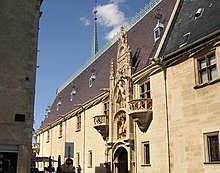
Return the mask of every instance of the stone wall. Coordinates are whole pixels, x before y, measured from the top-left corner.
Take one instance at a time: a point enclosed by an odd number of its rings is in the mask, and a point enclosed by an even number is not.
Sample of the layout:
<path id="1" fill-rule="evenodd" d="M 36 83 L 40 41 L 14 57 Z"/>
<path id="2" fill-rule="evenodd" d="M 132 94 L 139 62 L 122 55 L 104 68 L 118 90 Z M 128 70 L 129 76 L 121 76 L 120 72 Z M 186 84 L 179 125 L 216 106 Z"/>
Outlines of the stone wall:
<path id="1" fill-rule="evenodd" d="M 33 125 L 33 113 L 34 105 L 35 83 L 37 51 L 38 31 L 38 26 L 40 2 L 39 0 L 30 1 L 28 0 L 6 0 L 0 2 L 0 34 L 1 38 L 0 47 L 0 56 L 1 60 L 0 67 L 0 78 L 1 82 L 0 89 L 0 131 L 5 133 L 1 133 L 0 146 L 2 145 L 17 146 L 19 149 L 18 156 L 17 173 L 22 173 L 29 172 L 31 157 L 31 145 Z M 15 121 L 17 113 L 17 118 L 21 120 Z"/>

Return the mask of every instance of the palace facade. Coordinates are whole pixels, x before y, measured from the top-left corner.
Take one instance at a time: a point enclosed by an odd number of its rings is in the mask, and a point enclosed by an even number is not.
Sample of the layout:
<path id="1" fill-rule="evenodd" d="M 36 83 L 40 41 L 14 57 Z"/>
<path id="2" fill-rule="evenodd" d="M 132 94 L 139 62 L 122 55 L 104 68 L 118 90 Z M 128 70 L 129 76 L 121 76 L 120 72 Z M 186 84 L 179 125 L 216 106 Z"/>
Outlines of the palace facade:
<path id="1" fill-rule="evenodd" d="M 220 14 L 220 2 L 213 0 L 208 1 L 194 0 L 157 0 L 151 2 L 142 13 L 141 17 L 129 27 L 122 27 L 120 34 L 115 41 L 100 53 L 76 75 L 72 77 L 59 88 L 55 99 L 51 107 L 47 112 L 44 121 L 36 133 L 36 142 L 34 150 L 38 157 L 51 157 L 56 161 L 60 154 L 63 172 L 71 168 L 65 162 L 67 158 L 73 159 L 73 165 L 76 169 L 80 164 L 82 172 L 109 173 L 144 173 L 148 172 L 155 173 L 216 173 L 220 171 L 219 137 L 220 125 L 220 22 Z M 45 161 L 35 165 L 41 169 L 48 165 Z M 58 166 L 55 161 L 53 167 Z"/>

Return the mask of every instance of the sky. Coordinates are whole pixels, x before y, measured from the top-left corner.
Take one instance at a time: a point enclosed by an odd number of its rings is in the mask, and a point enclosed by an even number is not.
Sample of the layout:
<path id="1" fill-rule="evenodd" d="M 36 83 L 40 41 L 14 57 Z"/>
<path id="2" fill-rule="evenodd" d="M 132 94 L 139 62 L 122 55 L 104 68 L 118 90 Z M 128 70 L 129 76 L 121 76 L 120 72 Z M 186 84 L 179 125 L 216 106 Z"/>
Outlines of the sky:
<path id="1" fill-rule="evenodd" d="M 65 81 L 85 64 L 91 57 L 93 33 L 93 12 L 95 0 L 44 0 L 41 7 L 42 15 L 40 19 L 38 49 L 37 71 L 36 82 L 35 107 L 34 115 L 35 117 L 34 130 L 38 129 L 45 116 L 47 106 L 51 106 L 56 96 L 56 91 Z M 97 22 L 98 44 L 99 49 L 103 47 L 118 31 L 121 26 L 125 24 L 141 10 L 145 5 L 149 3 L 149 0 L 97 0 Z"/>

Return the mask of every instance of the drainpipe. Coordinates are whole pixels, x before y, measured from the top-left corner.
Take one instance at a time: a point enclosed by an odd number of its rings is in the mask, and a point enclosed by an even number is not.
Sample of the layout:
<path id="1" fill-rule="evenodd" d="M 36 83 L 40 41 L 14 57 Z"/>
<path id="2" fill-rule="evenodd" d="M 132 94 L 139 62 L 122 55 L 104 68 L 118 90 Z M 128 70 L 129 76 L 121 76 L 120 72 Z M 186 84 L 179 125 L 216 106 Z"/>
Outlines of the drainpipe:
<path id="1" fill-rule="evenodd" d="M 137 124 L 135 121 L 135 154 L 136 152 L 135 157 L 136 155 L 135 162 L 135 173 L 137 173 L 137 164 L 138 166 L 137 159 L 137 154 L 138 156 L 137 151 Z"/>
<path id="2" fill-rule="evenodd" d="M 66 134 L 67 125 L 67 121 L 65 119 L 65 115 L 64 118 L 63 116 L 64 120 L 62 123 L 64 123 L 64 127 L 65 125 L 64 130 L 64 136 L 65 134 L 64 139 L 64 152 L 66 152 L 65 149 L 66 151 L 66 136 L 67 132 Z M 65 153 L 64 154 L 64 158 L 63 156 L 64 162 L 65 164 Z M 69 152 L 68 151 L 68 156 L 69 156 Z M 69 165 L 68 168 L 69 170 Z M 69 158 L 69 157 L 68 157 L 68 158 Z"/>
<path id="3" fill-rule="evenodd" d="M 84 154 L 83 161 L 84 171 L 82 172 L 86 172 L 85 169 L 85 156 L 86 158 L 85 153 L 85 141 L 86 143 L 85 138 L 85 122 L 86 124 L 85 119 L 85 109 L 83 106 L 83 110 L 84 116 L 83 114 L 84 118 L 84 135 L 82 136 L 84 136 L 83 140 L 84 140 L 83 144 L 84 142 L 83 150 Z"/>
<path id="4" fill-rule="evenodd" d="M 169 122 L 168 107 L 168 103 L 167 86 L 167 69 L 162 63 L 162 59 L 159 58 L 159 62 L 155 62 L 158 60 L 153 59 L 154 62 L 160 67 L 163 72 L 164 76 L 165 98 L 165 107 L 166 121 L 166 125 L 167 131 L 166 129 L 167 135 L 167 142 L 168 160 L 168 173 L 171 173 L 171 167 L 170 150 L 170 139 Z M 176 14 L 178 14 L 178 11 L 181 7 L 183 1 L 181 0 L 176 0 L 175 7 L 174 5 L 173 11 L 171 15 L 165 31 L 162 38 L 154 57 L 159 57 L 160 52 L 161 54 L 162 47 L 165 42 L 166 39 L 169 34 L 169 31 L 172 26 L 173 21 L 175 21 Z"/>
<path id="5" fill-rule="evenodd" d="M 153 60 L 155 64 L 159 66 L 159 67 L 162 71 L 164 76 L 163 75 L 164 79 L 164 88 L 165 104 L 165 109 L 166 123 L 166 127 L 167 139 L 167 143 L 168 165 L 168 173 L 171 173 L 171 166 L 170 149 L 170 136 L 169 125 L 169 121 L 168 104 L 168 100 L 167 83 L 167 67 L 164 66 L 162 62 L 162 59 L 160 58 L 156 60 Z"/>
<path id="6" fill-rule="evenodd" d="M 167 68 L 164 68 L 162 67 L 163 72 L 164 76 L 164 82 L 165 98 L 165 106 L 166 122 L 166 126 L 167 130 L 166 128 L 167 136 L 167 143 L 168 159 L 168 173 L 171 173 L 171 163 L 170 159 L 171 161 L 170 156 L 170 137 L 169 124 L 169 120 L 168 105 L 168 101 L 167 86 Z"/>

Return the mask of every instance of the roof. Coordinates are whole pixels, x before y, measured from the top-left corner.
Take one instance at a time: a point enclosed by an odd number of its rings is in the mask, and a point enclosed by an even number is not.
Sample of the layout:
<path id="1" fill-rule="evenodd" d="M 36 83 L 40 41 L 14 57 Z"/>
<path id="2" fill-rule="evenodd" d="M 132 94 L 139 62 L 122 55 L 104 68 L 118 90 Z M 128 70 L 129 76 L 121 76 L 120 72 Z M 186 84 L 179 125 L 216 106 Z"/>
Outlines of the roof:
<path id="1" fill-rule="evenodd" d="M 89 65 L 60 91 L 57 95 L 52 105 L 50 114 L 46 117 L 41 126 L 42 128 L 60 118 L 60 115 L 64 115 L 73 110 L 75 104 L 82 104 L 97 96 L 101 93 L 100 88 L 109 88 L 109 84 L 110 66 L 112 58 L 116 63 L 117 53 L 117 41 L 109 48 Z M 154 28 L 157 24 L 158 21 L 155 17 L 158 7 L 160 7 L 160 11 L 162 14 L 161 22 L 166 26 L 169 20 L 171 14 L 173 10 L 176 0 L 163 0 L 145 16 L 138 22 L 127 32 L 128 38 L 128 43 L 131 49 L 132 54 L 133 66 L 133 73 L 135 73 L 147 66 L 150 62 L 149 58 L 154 55 L 160 40 L 154 43 Z M 93 82 L 93 86 L 89 88 L 89 79 L 93 72 L 96 76 L 96 80 Z M 70 94 L 73 89 L 73 85 L 76 92 L 71 102 L 70 100 Z M 60 107 L 57 111 L 57 104 L 60 99 L 62 103 Z"/>
<path id="2" fill-rule="evenodd" d="M 219 21 L 220 15 L 220 1 L 216 0 L 183 0 L 181 1 L 182 5 L 181 4 L 180 8 L 176 17 L 176 21 L 174 22 L 174 26 L 170 32 L 170 36 L 168 37 L 167 44 L 164 44 L 166 47 L 163 48 L 163 55 L 165 59 L 171 54 L 181 49 L 182 50 L 186 47 L 195 42 L 211 34 L 220 29 L 220 19 Z M 188 34 L 189 33 L 188 39 L 185 44 L 181 44 L 184 35 Z"/>

